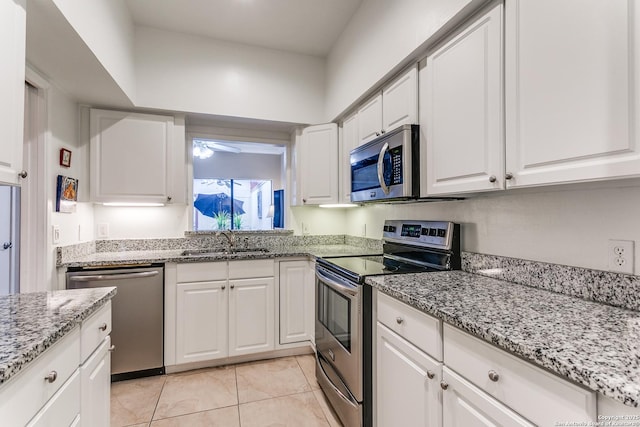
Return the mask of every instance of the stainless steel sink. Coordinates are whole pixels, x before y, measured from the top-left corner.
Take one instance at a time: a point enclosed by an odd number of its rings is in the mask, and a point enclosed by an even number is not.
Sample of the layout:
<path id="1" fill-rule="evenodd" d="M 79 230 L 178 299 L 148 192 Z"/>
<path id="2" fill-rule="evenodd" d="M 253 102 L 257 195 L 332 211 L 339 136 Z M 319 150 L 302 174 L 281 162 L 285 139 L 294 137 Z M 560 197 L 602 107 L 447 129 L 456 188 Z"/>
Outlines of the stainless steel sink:
<path id="1" fill-rule="evenodd" d="M 224 249 L 220 250 L 216 249 L 215 250 L 209 249 L 190 249 L 184 250 L 181 254 L 181 256 L 222 256 L 238 254 L 239 255 L 248 255 L 263 254 L 269 252 L 269 249 L 265 248 L 235 248 L 231 249 Z"/>

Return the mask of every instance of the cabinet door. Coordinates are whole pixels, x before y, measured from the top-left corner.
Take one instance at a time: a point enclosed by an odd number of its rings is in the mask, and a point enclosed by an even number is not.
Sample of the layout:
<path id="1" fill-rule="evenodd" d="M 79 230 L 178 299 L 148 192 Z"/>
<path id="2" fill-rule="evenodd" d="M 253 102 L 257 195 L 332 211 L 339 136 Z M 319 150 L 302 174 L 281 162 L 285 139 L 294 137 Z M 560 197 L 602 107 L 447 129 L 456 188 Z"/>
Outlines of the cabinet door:
<path id="1" fill-rule="evenodd" d="M 72 375 L 49 400 L 45 406 L 41 409 L 27 425 L 27 427 L 69 426 L 75 423 L 81 410 L 79 397 L 81 392 L 79 370 L 77 369 Z M 93 425 L 90 421 L 87 425 Z"/>
<path id="2" fill-rule="evenodd" d="M 340 203 L 351 203 L 351 175 L 350 152 L 359 145 L 358 128 L 358 115 L 354 113 L 343 121 L 342 130 L 340 165 Z"/>
<path id="3" fill-rule="evenodd" d="M 302 199 L 303 204 L 309 205 L 331 203 L 337 203 L 338 199 L 338 144 L 337 125 L 333 123 L 311 126 L 303 129 L 299 153 L 299 164 L 300 170 L 298 175 L 300 180 Z"/>
<path id="4" fill-rule="evenodd" d="M 381 132 L 383 128 L 382 109 L 382 94 L 380 93 L 361 106 L 358 111 L 358 131 L 361 145 L 381 135 Z"/>
<path id="5" fill-rule="evenodd" d="M 309 261 L 280 261 L 279 276 L 279 340 L 280 344 L 308 341 L 312 341 L 314 337 L 314 294 L 315 276 Z"/>
<path id="6" fill-rule="evenodd" d="M 493 426 L 507 427 L 512 426 L 526 426 L 531 427 L 535 426 L 504 405 L 498 402 L 449 369 L 445 366 L 443 370 L 443 379 L 446 389 L 443 393 L 443 427 Z"/>
<path id="7" fill-rule="evenodd" d="M 404 124 L 416 124 L 418 119 L 418 79 L 417 66 L 414 66 L 407 72 L 383 89 L 383 100 L 382 104 L 383 110 L 382 114 L 383 124 L 382 128 L 385 132 L 396 128 Z"/>
<path id="8" fill-rule="evenodd" d="M 422 150 L 422 164 L 427 168 L 421 172 L 426 181 L 426 192 L 423 196 L 483 191 L 504 188 L 504 160 L 502 66 L 502 5 L 500 4 L 476 20 L 465 29 L 428 56 L 426 67 L 422 73 L 426 77 L 425 102 L 422 122 L 426 124 L 426 150 Z"/>
<path id="9" fill-rule="evenodd" d="M 273 350 L 275 345 L 274 326 L 275 321 L 274 312 L 274 280 L 272 276 L 268 278 L 240 279 L 229 281 L 230 290 L 229 295 L 229 356 L 233 356 Z"/>
<path id="10" fill-rule="evenodd" d="M 400 424 L 408 426 L 440 426 L 442 421 L 441 395 L 442 391 L 439 385 L 441 377 L 441 364 L 428 356 L 377 321 L 377 367 L 376 372 L 377 426 L 382 427 L 392 427 Z"/>
<path id="11" fill-rule="evenodd" d="M 25 59 L 26 23 L 26 0 L 14 0 L 0 2 L 0 53 L 3 59 L 0 71 L 0 183 L 17 184 L 19 179 L 18 174 L 22 168 L 23 125 L 24 115 Z"/>
<path id="12" fill-rule="evenodd" d="M 226 280 L 217 281 L 190 283 L 181 283 L 177 284 L 176 335 L 176 360 L 178 364 L 219 358 L 228 356 L 227 345 L 228 317 Z"/>
<path id="13" fill-rule="evenodd" d="M 91 141 L 90 145 L 91 199 L 95 202 L 166 203 L 168 196 L 168 180 L 170 155 L 174 142 L 172 117 L 91 109 L 90 115 Z"/>
<path id="14" fill-rule="evenodd" d="M 109 352 L 110 342 L 110 337 L 107 336 L 99 347 L 85 363 L 81 367 L 81 394 L 80 398 L 81 404 L 81 418 L 84 424 L 99 427 L 106 427 L 110 426 L 110 386 L 111 382 L 110 357 L 111 353 Z"/>
<path id="15" fill-rule="evenodd" d="M 640 174 L 640 42 L 640 9 L 634 1 L 593 1 L 587 2 L 547 0 L 535 1 L 513 0 L 505 5 L 506 149 L 506 171 L 514 176 L 506 186 L 516 187 L 552 183 L 572 182 L 631 176 Z"/>

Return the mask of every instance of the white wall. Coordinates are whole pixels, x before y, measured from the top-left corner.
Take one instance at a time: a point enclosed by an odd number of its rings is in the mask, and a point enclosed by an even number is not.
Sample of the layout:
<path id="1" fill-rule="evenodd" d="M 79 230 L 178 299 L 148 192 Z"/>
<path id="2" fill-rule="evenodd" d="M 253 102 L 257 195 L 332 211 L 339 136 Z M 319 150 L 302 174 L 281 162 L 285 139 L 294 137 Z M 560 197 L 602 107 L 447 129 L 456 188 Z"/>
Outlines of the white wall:
<path id="1" fill-rule="evenodd" d="M 318 123 L 323 116 L 324 82 L 324 62 L 321 58 L 255 47 L 144 27 L 136 27 L 135 48 L 137 83 L 136 106 L 154 108 L 277 121 L 304 123 Z"/>
<path id="2" fill-rule="evenodd" d="M 332 208 L 324 208 L 303 206 L 291 207 L 284 215 L 290 214 L 290 218 L 285 218 L 286 229 L 293 230 L 295 235 L 336 235 L 349 234 L 358 235 L 353 233 L 347 233 L 348 227 L 346 211 L 349 209 L 340 208 L 336 209 Z"/>
<path id="3" fill-rule="evenodd" d="M 114 207 L 95 205 L 93 210 L 96 227 L 100 224 L 107 224 L 109 229 L 108 239 L 131 239 L 154 238 L 177 238 L 184 237 L 184 233 L 188 228 L 188 209 L 186 205 L 169 205 L 162 207 Z"/>
<path id="4" fill-rule="evenodd" d="M 134 66 L 134 25 L 124 0 L 96 0 L 88 1 L 66 0 L 52 0 L 57 7 L 107 71 L 130 99 L 135 100 L 136 84 Z"/>
<path id="5" fill-rule="evenodd" d="M 418 53 L 429 39 L 437 37 L 442 26 L 451 19 L 457 20 L 482 1 L 476 0 L 368 0 L 363 2 L 333 47 L 327 59 L 327 77 L 325 121 L 334 120 L 368 91 L 394 72 L 398 72 L 397 66 L 407 62 L 408 57 Z"/>
<path id="6" fill-rule="evenodd" d="M 636 274 L 640 273 L 640 221 L 640 186 L 628 187 L 617 187 L 611 184 L 603 188 L 593 188 L 594 184 L 586 184 L 572 189 L 552 188 L 516 193 L 498 192 L 494 195 L 459 201 L 425 203 L 373 205 L 354 209 L 347 213 L 347 230 L 359 230 L 365 223 L 367 227 L 367 237 L 381 238 L 384 219 L 452 220 L 462 224 L 462 250 L 527 259 L 602 270 L 607 270 L 607 247 L 609 239 L 636 240 L 635 267 Z"/>

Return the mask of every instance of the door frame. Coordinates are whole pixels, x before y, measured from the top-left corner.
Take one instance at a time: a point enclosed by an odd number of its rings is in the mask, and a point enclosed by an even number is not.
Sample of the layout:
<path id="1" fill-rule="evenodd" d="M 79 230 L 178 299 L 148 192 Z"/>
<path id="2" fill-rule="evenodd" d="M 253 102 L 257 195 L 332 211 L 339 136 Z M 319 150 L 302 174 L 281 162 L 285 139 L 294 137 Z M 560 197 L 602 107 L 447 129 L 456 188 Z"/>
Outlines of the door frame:
<path id="1" fill-rule="evenodd" d="M 50 132 L 48 128 L 48 97 L 49 85 L 48 81 L 27 64 L 25 72 L 25 81 L 37 89 L 37 93 L 31 114 L 35 117 L 30 123 L 31 128 L 24 131 L 23 164 L 24 168 L 28 173 L 28 177 L 21 182 L 20 255 L 20 292 L 29 292 L 50 290 L 52 273 L 48 271 L 54 267 L 49 256 L 51 245 L 51 240 L 49 235 L 50 213 L 47 207 L 48 202 L 47 191 L 47 179 L 48 173 L 46 148 L 50 139 Z M 29 139 L 32 134 L 35 138 Z M 27 114 L 25 102 L 25 115 Z M 25 116 L 25 128 L 27 121 Z"/>

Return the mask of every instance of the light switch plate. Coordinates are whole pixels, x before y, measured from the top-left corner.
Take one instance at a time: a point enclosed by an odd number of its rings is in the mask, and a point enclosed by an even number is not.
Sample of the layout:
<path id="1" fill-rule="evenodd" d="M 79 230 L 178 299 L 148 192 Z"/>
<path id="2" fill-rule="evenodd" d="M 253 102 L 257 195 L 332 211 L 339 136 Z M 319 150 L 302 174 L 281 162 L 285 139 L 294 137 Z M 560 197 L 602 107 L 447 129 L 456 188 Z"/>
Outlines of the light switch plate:
<path id="1" fill-rule="evenodd" d="M 57 225 L 53 225 L 52 228 L 52 244 L 58 244 L 60 240 L 60 227 Z"/>

